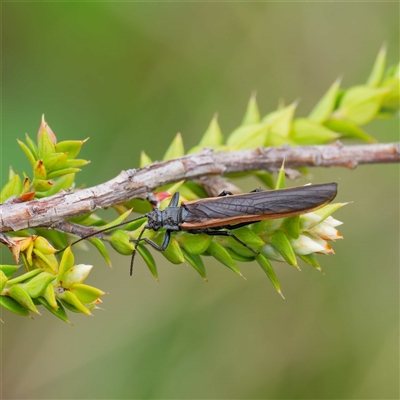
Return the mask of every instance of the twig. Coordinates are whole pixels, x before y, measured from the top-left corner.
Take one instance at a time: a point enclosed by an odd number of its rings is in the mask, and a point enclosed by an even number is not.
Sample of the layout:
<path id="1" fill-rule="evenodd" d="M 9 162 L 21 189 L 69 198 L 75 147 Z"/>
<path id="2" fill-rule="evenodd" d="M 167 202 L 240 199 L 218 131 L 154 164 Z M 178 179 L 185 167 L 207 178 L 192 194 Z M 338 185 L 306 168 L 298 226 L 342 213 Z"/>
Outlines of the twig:
<path id="1" fill-rule="evenodd" d="M 340 142 L 329 145 L 321 146 L 301 146 L 293 148 L 287 146 L 214 153 L 209 149 L 193 154 L 164 162 L 156 162 L 142 169 L 122 171 L 117 177 L 100 185 L 74 192 L 62 192 L 47 198 L 21 203 L 7 203 L 0 206 L 0 232 L 24 229 L 31 227 L 49 227 L 68 231 L 63 223 L 67 219 L 126 201 L 133 198 L 146 199 L 152 199 L 152 191 L 163 185 L 183 180 L 192 180 L 211 175 L 222 175 L 231 173 L 262 170 L 273 171 L 280 167 L 284 159 L 287 168 L 318 166 L 322 167 L 341 166 L 353 169 L 360 164 L 389 163 L 400 163 L 400 143 L 359 145 L 351 146 L 343 146 Z"/>

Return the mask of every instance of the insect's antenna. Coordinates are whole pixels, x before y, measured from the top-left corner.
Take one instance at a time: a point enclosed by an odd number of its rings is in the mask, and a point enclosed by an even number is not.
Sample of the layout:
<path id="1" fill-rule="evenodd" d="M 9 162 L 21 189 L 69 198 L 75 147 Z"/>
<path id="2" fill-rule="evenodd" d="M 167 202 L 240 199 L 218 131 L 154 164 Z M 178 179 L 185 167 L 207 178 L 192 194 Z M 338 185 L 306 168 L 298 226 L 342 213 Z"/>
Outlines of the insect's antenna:
<path id="1" fill-rule="evenodd" d="M 58 254 L 63 252 L 63 251 L 67 249 L 67 247 L 72 246 L 88 238 L 95 236 L 100 233 L 105 232 L 114 228 L 128 224 L 128 223 L 136 221 L 146 216 L 144 215 L 143 215 L 136 218 L 117 224 L 111 227 L 106 228 L 101 230 L 99 230 L 93 233 L 83 237 L 73 242 L 68 246 L 60 250 L 55 252 L 54 254 Z"/>
<path id="2" fill-rule="evenodd" d="M 134 249 L 132 254 L 130 268 L 130 276 L 132 276 L 133 272 L 133 268 L 135 256 L 136 254 L 137 248 L 142 237 L 146 229 L 149 227 L 145 226 L 140 233 L 136 241 Z"/>

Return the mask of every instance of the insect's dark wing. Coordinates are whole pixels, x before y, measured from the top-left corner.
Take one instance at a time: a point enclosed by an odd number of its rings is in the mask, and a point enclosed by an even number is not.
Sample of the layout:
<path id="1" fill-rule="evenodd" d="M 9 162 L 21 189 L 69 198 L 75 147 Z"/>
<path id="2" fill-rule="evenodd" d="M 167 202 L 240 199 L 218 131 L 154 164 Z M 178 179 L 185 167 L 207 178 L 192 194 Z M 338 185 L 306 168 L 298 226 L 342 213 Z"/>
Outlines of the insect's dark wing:
<path id="1" fill-rule="evenodd" d="M 183 202 L 181 206 L 185 209 L 183 222 L 180 226 L 181 229 L 198 229 L 238 224 L 242 223 L 259 221 L 265 219 L 279 218 L 306 213 L 319 208 L 333 200 L 337 192 L 337 183 L 328 183 L 330 184 L 312 185 L 280 190 L 268 191 L 221 197 L 216 197 L 187 202 Z"/>

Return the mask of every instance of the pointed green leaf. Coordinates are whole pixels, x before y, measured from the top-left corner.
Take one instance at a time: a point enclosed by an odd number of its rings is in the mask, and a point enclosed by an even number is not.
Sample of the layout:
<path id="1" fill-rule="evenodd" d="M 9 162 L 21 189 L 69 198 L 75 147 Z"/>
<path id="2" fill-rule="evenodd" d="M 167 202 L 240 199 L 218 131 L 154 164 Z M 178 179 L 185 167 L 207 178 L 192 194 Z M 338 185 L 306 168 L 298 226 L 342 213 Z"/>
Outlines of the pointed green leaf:
<path id="1" fill-rule="evenodd" d="M 0 295 L 0 306 L 18 315 L 23 316 L 30 316 L 29 310 L 12 298 L 8 296 L 4 296 Z"/>
<path id="2" fill-rule="evenodd" d="M 310 113 L 308 119 L 317 123 L 322 123 L 326 121 L 332 113 L 334 109 L 341 81 L 341 78 L 338 78 L 332 85 Z"/>
<path id="3" fill-rule="evenodd" d="M 265 142 L 265 146 L 272 145 L 271 139 L 272 135 L 276 141 L 276 137 L 280 137 L 283 143 L 288 139 L 295 110 L 297 106 L 298 102 L 296 101 L 288 106 L 268 114 L 263 118 L 261 122 L 267 126 L 270 133 L 267 138 L 267 141 Z"/>
<path id="4" fill-rule="evenodd" d="M 165 161 L 180 157 L 184 155 L 184 147 L 183 143 L 182 136 L 179 132 L 175 137 L 171 144 L 168 148 L 165 154 L 164 153 L 163 161 Z"/>
<path id="5" fill-rule="evenodd" d="M 286 218 L 285 217 L 282 227 L 287 234 L 293 238 L 296 239 L 299 237 L 300 233 L 300 216 L 299 215 Z"/>
<path id="6" fill-rule="evenodd" d="M 67 159 L 66 162 L 66 167 L 69 168 L 75 168 L 84 166 L 90 164 L 90 162 L 89 160 L 81 159 Z"/>
<path id="7" fill-rule="evenodd" d="M 243 276 L 236 264 L 235 262 L 230 255 L 227 250 L 218 243 L 214 241 L 212 241 L 209 246 L 207 250 L 207 252 L 221 263 L 223 264 L 233 271 L 241 276 Z"/>
<path id="8" fill-rule="evenodd" d="M 37 178 L 35 178 L 32 183 L 33 190 L 37 192 L 45 192 L 49 191 L 52 187 L 53 186 L 53 182 L 49 180 L 44 180 Z"/>
<path id="9" fill-rule="evenodd" d="M 315 211 L 313 211 L 314 213 L 322 218 L 321 221 L 316 222 L 318 223 L 324 220 L 329 216 L 342 207 L 346 205 L 351 203 L 352 202 L 348 202 L 344 203 L 332 203 L 325 206 Z M 316 225 L 310 225 L 308 229 L 312 229 L 311 228 Z"/>
<path id="10" fill-rule="evenodd" d="M 304 118 L 299 118 L 301 119 L 296 119 L 293 123 L 292 130 L 290 134 L 291 139 L 298 144 L 305 145 L 324 144 L 336 140 L 341 136 L 339 134 L 315 122 L 308 120 Z"/>
<path id="11" fill-rule="evenodd" d="M 90 316 L 92 315 L 88 308 L 84 305 L 82 303 L 76 296 L 75 294 L 70 291 L 65 291 L 61 294 L 59 298 L 63 300 L 63 304 L 66 305 L 65 303 L 71 305 L 80 312 Z"/>
<path id="12" fill-rule="evenodd" d="M 318 270 L 322 272 L 322 270 L 320 266 L 316 256 L 314 253 L 309 253 L 311 254 L 303 255 L 299 255 L 300 259 L 301 259 L 308 264 L 312 266 Z"/>
<path id="13" fill-rule="evenodd" d="M 257 103 L 256 98 L 256 92 L 253 92 L 250 99 L 247 107 L 246 112 L 241 125 L 244 126 L 242 125 L 256 124 L 260 122 L 260 114 Z"/>
<path id="14" fill-rule="evenodd" d="M 75 295 L 78 299 L 81 302 L 85 304 L 93 303 L 95 301 L 106 293 L 99 289 L 82 283 L 74 283 L 70 288 Z"/>
<path id="15" fill-rule="evenodd" d="M 374 88 L 366 86 L 357 86 L 349 89 L 344 95 L 340 104 L 340 108 L 334 113 L 339 119 L 344 118 L 353 122 L 359 125 L 363 125 L 371 121 L 378 113 L 384 98 L 390 92 L 390 88 Z"/>
<path id="16" fill-rule="evenodd" d="M 215 237 L 215 241 L 219 242 L 224 243 L 228 246 L 235 252 L 240 255 L 246 257 L 254 257 L 255 253 L 249 249 L 250 247 L 257 253 L 265 243 L 248 227 L 246 226 L 241 228 L 233 230 L 232 232 L 235 236 L 249 247 L 248 249 L 242 244 L 238 242 L 232 237 Z"/>
<path id="17" fill-rule="evenodd" d="M 218 116 L 214 115 L 208 127 L 199 144 L 200 147 L 216 147 L 222 144 L 223 140 L 221 131 L 218 122 Z"/>
<path id="18" fill-rule="evenodd" d="M 386 58 L 386 45 L 387 44 L 383 43 L 376 58 L 373 68 L 367 80 L 367 86 L 374 87 L 378 87 L 380 84 L 384 75 L 385 70 Z"/>
<path id="19" fill-rule="evenodd" d="M 46 155 L 43 159 L 43 163 L 47 171 L 59 170 L 60 169 L 65 168 L 67 159 L 67 153 L 53 153 Z"/>
<path id="20" fill-rule="evenodd" d="M 145 246 L 141 245 L 137 246 L 137 250 L 140 254 L 144 260 L 150 271 L 156 280 L 158 281 L 158 273 L 156 263 L 151 253 Z"/>
<path id="21" fill-rule="evenodd" d="M 57 193 L 61 190 L 65 190 L 69 189 L 74 186 L 75 174 L 68 174 L 70 175 L 65 175 L 58 179 L 57 181 L 53 182 L 53 185 L 51 189 L 44 193 L 43 194 L 47 197 Z"/>
<path id="22" fill-rule="evenodd" d="M 229 254 L 234 260 L 242 262 L 250 262 L 254 261 L 256 255 L 254 253 L 251 257 L 247 257 L 237 253 L 229 247 L 224 247 Z"/>
<path id="23" fill-rule="evenodd" d="M 252 124 L 248 125 L 242 126 L 234 130 L 230 135 L 227 140 L 227 145 L 234 149 L 248 149 L 260 147 L 264 146 L 267 137 L 268 127 L 264 124 Z"/>
<path id="24" fill-rule="evenodd" d="M 276 182 L 275 187 L 276 190 L 281 189 L 285 189 L 286 187 L 286 183 L 284 165 L 284 160 L 283 162 L 279 172 L 278 177 Z"/>
<path id="25" fill-rule="evenodd" d="M 270 240 L 272 245 L 283 257 L 287 263 L 298 268 L 296 257 L 288 238 L 283 231 L 278 230 L 271 235 Z"/>
<path id="26" fill-rule="evenodd" d="M 141 151 L 140 160 L 140 168 L 144 168 L 146 166 L 151 164 L 152 162 L 151 158 L 143 151 Z"/>
<path id="27" fill-rule="evenodd" d="M 36 164 L 36 160 L 32 152 L 26 144 L 21 141 L 17 139 L 17 141 L 19 145 L 28 159 L 29 163 L 33 166 Z"/>
<path id="28" fill-rule="evenodd" d="M 112 267 L 111 261 L 106 248 L 103 242 L 98 238 L 89 238 L 88 240 L 95 246 L 110 267 Z"/>
<path id="29" fill-rule="evenodd" d="M 1 294 L 4 288 L 5 287 L 8 280 L 8 278 L 4 272 L 0 269 L 0 294 Z"/>
<path id="30" fill-rule="evenodd" d="M 18 266 L 12 265 L 0 265 L 0 271 L 2 271 L 8 278 L 12 276 L 16 271 L 18 268 Z"/>
<path id="31" fill-rule="evenodd" d="M 79 153 L 83 144 L 89 139 L 87 137 L 87 139 L 79 141 L 66 141 L 58 142 L 55 147 L 56 151 L 60 153 L 64 153 L 64 152 L 68 153 L 67 158 L 70 159 L 75 158 Z"/>
<path id="32" fill-rule="evenodd" d="M 185 249 L 187 253 L 192 254 L 201 254 L 206 251 L 209 246 L 210 242 L 212 241 L 212 237 L 208 235 L 204 234 L 197 234 L 195 235 L 187 233 L 176 237 L 181 246 Z"/>
<path id="33" fill-rule="evenodd" d="M 62 281 L 64 274 L 74 266 L 74 256 L 71 250 L 71 245 L 64 250 L 64 251 L 62 255 L 62 259 L 61 259 L 59 267 L 57 276 L 57 280 L 58 282 Z"/>
<path id="34" fill-rule="evenodd" d="M 109 239 L 110 243 L 113 248 L 119 253 L 123 255 L 131 255 L 133 251 L 134 247 L 134 245 L 131 240 L 129 235 L 124 231 L 119 229 L 111 233 Z"/>
<path id="35" fill-rule="evenodd" d="M 47 301 L 47 300 L 40 296 L 37 300 L 40 304 L 44 306 L 48 311 L 63 321 L 68 323 L 71 324 L 65 311 L 62 305 L 58 300 L 57 302 L 58 308 L 53 308 Z"/>
<path id="36" fill-rule="evenodd" d="M 206 273 L 205 267 L 200 255 L 194 254 L 190 254 L 185 251 L 182 248 L 182 252 L 186 261 L 200 274 L 203 279 L 207 282 Z"/>
<path id="37" fill-rule="evenodd" d="M 34 277 L 42 272 L 40 269 L 34 269 L 34 270 L 27 272 L 15 278 L 8 280 L 8 284 L 10 285 L 14 285 L 18 283 L 23 282 Z"/>
<path id="38" fill-rule="evenodd" d="M 56 150 L 54 145 L 47 130 L 43 130 L 39 138 L 38 143 L 38 151 L 39 157 L 43 159 L 46 156 L 55 152 Z"/>
<path id="39" fill-rule="evenodd" d="M 109 223 L 101 226 L 101 230 L 107 229 L 108 228 L 112 228 L 112 227 L 121 223 L 126 220 L 129 215 L 130 215 L 132 211 L 131 209 L 127 211 L 119 216 L 115 219 Z"/>
<path id="40" fill-rule="evenodd" d="M 50 283 L 55 280 L 56 276 L 52 274 L 50 274 L 46 272 L 42 272 L 42 273 L 36 276 L 28 282 L 24 284 L 23 285 L 24 289 L 26 290 L 30 297 L 35 298 L 36 298 L 42 295 L 46 289 L 49 283 Z"/>
<path id="41" fill-rule="evenodd" d="M 160 253 L 168 260 L 168 261 L 174 264 L 180 264 L 184 263 L 185 260 L 181 249 L 177 240 L 173 237 L 172 236 L 169 244 L 166 250 Z M 152 240 L 161 247 L 163 240 L 164 236 L 164 232 L 161 233 L 156 235 Z"/>
<path id="42" fill-rule="evenodd" d="M 27 144 L 33 155 L 35 160 L 37 160 L 39 158 L 38 154 L 38 150 L 36 145 L 32 140 L 27 133 L 25 135 Z"/>
<path id="43" fill-rule="evenodd" d="M 63 176 L 70 174 L 74 174 L 81 171 L 81 169 L 77 168 L 65 168 L 55 171 L 53 171 L 47 174 L 47 178 L 49 179 L 53 179 L 58 177 Z"/>
<path id="44" fill-rule="evenodd" d="M 5 184 L 0 193 L 0 203 L 4 203 L 6 200 L 12 196 L 18 196 L 21 194 L 22 190 L 22 182 L 18 174 L 15 174 L 14 177 Z"/>
<path id="45" fill-rule="evenodd" d="M 279 282 L 271 264 L 270 263 L 262 254 L 259 254 L 256 258 L 257 261 L 268 277 L 273 285 L 280 295 L 281 295 L 283 299 L 284 297 L 281 291 Z"/>
<path id="46" fill-rule="evenodd" d="M 354 123 L 349 121 L 334 119 L 330 119 L 323 124 L 331 130 L 340 133 L 342 137 L 349 138 L 353 138 L 365 141 L 369 143 L 373 143 L 377 141 Z"/>
<path id="47" fill-rule="evenodd" d="M 23 287 L 22 287 L 18 284 L 16 284 L 11 286 L 8 290 L 8 292 L 10 296 L 24 307 L 33 312 L 37 314 L 40 314 L 34 304 L 32 299 Z"/>

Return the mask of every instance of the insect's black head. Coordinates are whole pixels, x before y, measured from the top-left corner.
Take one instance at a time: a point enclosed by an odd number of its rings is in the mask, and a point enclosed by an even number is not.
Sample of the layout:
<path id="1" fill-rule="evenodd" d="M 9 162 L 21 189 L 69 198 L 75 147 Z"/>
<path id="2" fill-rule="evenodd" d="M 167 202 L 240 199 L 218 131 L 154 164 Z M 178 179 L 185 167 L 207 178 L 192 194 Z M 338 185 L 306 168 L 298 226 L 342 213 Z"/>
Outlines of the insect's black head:
<path id="1" fill-rule="evenodd" d="M 150 212 L 146 214 L 148 220 L 147 224 L 147 228 L 152 230 L 157 231 L 163 226 L 162 223 L 162 218 L 161 211 L 157 209 L 155 210 Z"/>

